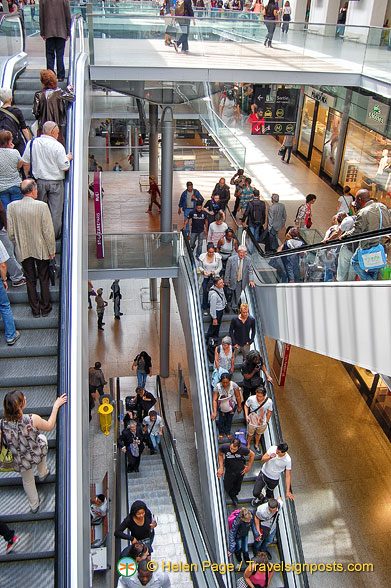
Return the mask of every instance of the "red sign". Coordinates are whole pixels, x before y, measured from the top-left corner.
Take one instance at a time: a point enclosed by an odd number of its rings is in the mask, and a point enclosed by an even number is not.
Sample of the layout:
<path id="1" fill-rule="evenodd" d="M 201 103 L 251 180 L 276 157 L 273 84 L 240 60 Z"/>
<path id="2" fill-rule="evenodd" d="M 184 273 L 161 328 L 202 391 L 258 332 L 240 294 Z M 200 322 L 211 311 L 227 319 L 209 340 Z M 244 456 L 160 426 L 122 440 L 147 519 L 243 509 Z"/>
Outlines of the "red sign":
<path id="1" fill-rule="evenodd" d="M 96 243 L 96 251 L 97 259 L 101 259 L 104 258 L 103 226 L 102 203 L 101 178 L 101 172 L 94 172 L 94 197 L 95 219 Z"/>
<path id="2" fill-rule="evenodd" d="M 284 342 L 283 347 L 282 362 L 280 376 L 279 381 L 279 385 L 282 386 L 284 385 L 287 371 L 288 363 L 290 352 L 291 345 L 289 344 L 285 344 Z"/>
<path id="3" fill-rule="evenodd" d="M 276 340 L 272 366 L 273 372 L 278 382 L 278 386 L 283 386 L 285 382 L 291 345 Z"/>

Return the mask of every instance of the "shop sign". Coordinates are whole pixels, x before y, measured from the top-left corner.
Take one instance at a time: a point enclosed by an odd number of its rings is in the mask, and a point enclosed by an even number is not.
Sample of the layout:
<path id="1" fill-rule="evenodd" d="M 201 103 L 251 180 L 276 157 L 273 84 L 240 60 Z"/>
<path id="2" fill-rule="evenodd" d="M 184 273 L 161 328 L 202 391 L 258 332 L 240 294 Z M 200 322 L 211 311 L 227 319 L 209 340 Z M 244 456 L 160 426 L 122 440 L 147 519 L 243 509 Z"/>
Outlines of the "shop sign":
<path id="1" fill-rule="evenodd" d="M 368 105 L 365 124 L 370 127 L 375 129 L 380 132 L 384 132 L 386 127 L 389 115 L 389 106 L 382 103 L 370 97 Z"/>
<path id="2" fill-rule="evenodd" d="M 94 204 L 95 220 L 96 242 L 96 254 L 98 260 L 104 258 L 104 240 L 103 236 L 102 197 L 101 172 L 94 172 Z"/>
<path id="3" fill-rule="evenodd" d="M 336 98 L 323 92 L 318 89 L 311 87 L 310 87 L 306 90 L 306 94 L 312 98 L 313 99 L 325 106 L 333 108 L 335 105 Z"/>

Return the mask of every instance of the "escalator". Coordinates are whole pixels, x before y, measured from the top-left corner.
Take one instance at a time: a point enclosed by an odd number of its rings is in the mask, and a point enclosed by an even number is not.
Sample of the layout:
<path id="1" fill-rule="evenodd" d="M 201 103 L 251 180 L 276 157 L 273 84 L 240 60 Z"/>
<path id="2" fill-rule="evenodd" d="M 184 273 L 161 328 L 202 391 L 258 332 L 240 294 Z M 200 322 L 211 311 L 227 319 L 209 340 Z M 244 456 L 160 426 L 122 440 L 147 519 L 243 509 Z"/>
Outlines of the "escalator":
<path id="1" fill-rule="evenodd" d="M 256 275 L 255 297 L 262 312 L 261 320 L 265 336 L 354 365 L 358 365 L 377 373 L 388 374 L 390 370 L 388 350 L 391 344 L 391 332 L 383 327 L 391 320 L 389 300 L 389 267 L 384 268 L 376 281 L 336 281 L 338 265 L 357 248 L 360 243 L 384 240 L 389 242 L 390 230 L 386 228 L 366 234 L 359 241 L 356 236 L 334 241 L 304 246 L 298 249 L 269 254 L 265 254 L 248 231 L 247 238 L 251 240 L 254 250 L 252 257 Z M 288 283 L 286 268 L 287 260 L 296 267 L 297 281 Z"/>
<path id="2" fill-rule="evenodd" d="M 152 512 L 157 522 L 153 544 L 152 560 L 157 564 L 159 570 L 169 574 L 173 586 L 180 588 L 225 588 L 222 576 L 209 568 L 203 569 L 203 562 L 217 561 L 212 547 L 209 542 L 177 452 L 175 443 L 168 425 L 164 405 L 164 400 L 160 377 L 156 376 L 157 403 L 154 408 L 161 414 L 164 425 L 159 451 L 154 455 L 150 455 L 148 450 L 144 451 L 141 461 L 140 472 L 127 474 L 123 453 L 118 452 L 117 487 L 119 499 L 115 527 L 130 513 L 130 505 L 136 500 L 142 500 Z M 129 546 L 127 541 L 117 538 L 115 549 L 117 564 L 122 550 Z M 117 378 L 116 405 L 121 407 L 120 390 L 120 378 Z M 115 582 L 119 579 L 116 575 Z"/>
<path id="3" fill-rule="evenodd" d="M 173 282 L 184 331 L 189 360 L 189 375 L 198 452 L 202 455 L 198 462 L 209 461 L 210 468 L 200 472 L 201 487 L 204 507 L 208 511 L 208 498 L 216 473 L 214 462 L 218 452 L 219 444 L 216 427 L 209 421 L 212 411 L 210 373 L 213 369 L 207 360 L 204 334 L 208 321 L 202 319 L 198 282 L 194 260 L 186 236 L 182 234 L 180 249 L 180 277 Z M 281 480 L 275 495 L 283 497 L 284 505 L 279 520 L 275 543 L 271 546 L 272 564 L 304 562 L 299 529 L 294 504 L 285 498 L 285 481 Z M 224 494 L 222 480 L 218 480 L 220 487 L 213 497 L 211 512 L 215 509 L 219 516 L 214 518 L 216 527 L 208 532 L 210 537 L 228 538 L 228 514 L 237 508 Z M 271 384 L 265 383 L 268 393 L 273 401 L 274 409 L 268 428 L 263 437 L 264 445 L 263 450 L 283 440 L 273 388 Z M 271 585 L 276 587 L 291 586 L 309 586 L 306 573 L 299 575 L 293 573 L 291 569 L 280 566 L 280 571 L 274 574 Z M 245 506 L 253 510 L 251 506 L 253 484 L 261 466 L 260 455 L 255 458 L 251 471 L 245 476 L 239 498 L 239 507 Z M 255 348 L 259 350 L 268 368 L 261 323 L 257 320 L 255 344 Z M 256 300 L 250 291 L 246 293 L 251 315 L 259 316 Z M 227 335 L 232 315 L 225 314 L 223 320 L 219 336 Z M 234 417 L 233 430 L 246 429 L 242 413 Z M 241 382 L 243 378 L 240 373 L 240 363 L 238 359 L 235 364 L 234 381 Z M 219 554 L 221 561 L 229 562 L 226 552 L 227 547 L 225 543 Z M 249 541 L 251 546 L 253 539 L 250 533 Z M 235 585 L 236 577 L 229 579 Z"/>
<path id="4" fill-rule="evenodd" d="M 46 588 L 69 586 L 69 566 L 72 562 L 69 547 L 69 523 L 71 519 L 71 467 L 69 453 L 69 437 L 72 427 L 70 413 L 73 401 L 68 379 L 69 356 L 71 345 L 68 317 L 71 308 L 69 293 L 71 274 L 69 267 L 72 231 L 73 183 L 74 171 L 72 165 L 65 187 L 63 231 L 62 239 L 56 243 L 56 257 L 59 274 L 55 285 L 50 288 L 53 309 L 47 317 L 33 318 L 28 302 L 26 286 L 15 289 L 10 285 L 8 292 L 16 327 L 21 333 L 20 338 L 13 347 L 6 346 L 3 332 L 0 339 L 0 369 L 2 375 L 0 393 L 1 416 L 4 395 L 10 390 L 19 389 L 25 394 L 27 403 L 24 413 L 35 413 L 47 419 L 57 396 L 67 392 L 68 404 L 59 411 L 56 427 L 47 434 L 49 448 L 47 462 L 50 474 L 44 482 L 36 481 L 40 504 L 38 512 L 34 514 L 30 512 L 20 475 L 16 472 L 0 473 L 0 517 L 20 538 L 12 553 L 0 556 L 0 586 L 13 586 L 17 577 L 28 578 L 29 587 Z M 76 61 L 81 51 L 79 40 L 83 36 L 81 17 L 74 17 L 71 26 L 71 51 L 74 61 L 71 65 L 69 81 L 75 85 Z M 3 79 L 7 79 L 12 87 L 19 72 L 14 56 L 10 55 L 3 68 Z M 37 88 L 37 83 L 28 70 L 22 77 L 31 80 L 23 90 L 23 96 L 19 94 L 20 101 L 28 101 L 30 96 L 30 112 L 33 93 Z M 68 149 L 74 151 L 74 114 L 72 105 L 68 115 Z"/>

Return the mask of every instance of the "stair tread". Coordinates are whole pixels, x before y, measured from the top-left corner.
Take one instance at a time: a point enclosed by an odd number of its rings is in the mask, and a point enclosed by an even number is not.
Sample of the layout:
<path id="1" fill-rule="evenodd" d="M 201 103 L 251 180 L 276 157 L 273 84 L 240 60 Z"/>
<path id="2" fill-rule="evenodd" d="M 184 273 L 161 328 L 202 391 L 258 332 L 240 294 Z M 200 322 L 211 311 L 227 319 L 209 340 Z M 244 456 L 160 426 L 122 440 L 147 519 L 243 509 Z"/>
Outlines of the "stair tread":
<path id="1" fill-rule="evenodd" d="M 0 508 L 2 516 L 18 515 L 31 514 L 30 511 L 28 502 L 23 487 L 14 487 L 1 488 L 0 497 Z M 54 513 L 55 507 L 55 484 L 41 484 L 37 485 L 38 492 L 40 500 L 40 513 L 46 512 L 50 512 Z"/>
<path id="2" fill-rule="evenodd" d="M 0 358 L 11 357 L 17 358 L 15 357 L 32 356 L 39 357 L 56 354 L 58 345 L 58 329 L 21 329 L 20 332 L 21 335 L 18 341 L 12 346 L 8 346 L 4 338 L 0 338 Z"/>
<path id="3" fill-rule="evenodd" d="M 24 411 L 26 413 L 33 408 L 52 407 L 53 404 L 57 396 L 57 386 L 52 386 L 30 386 L 22 387 L 21 390 L 26 396 L 26 407 Z M 0 388 L 0 399 L 1 415 L 2 411 L 3 401 L 5 394 L 15 389 L 13 386 L 8 388 Z"/>
<path id="4" fill-rule="evenodd" d="M 56 472 L 56 448 L 49 448 L 47 458 L 47 467 L 49 468 L 51 476 L 55 476 Z M 9 478 L 11 479 L 18 478 L 22 479 L 19 472 L 12 471 L 10 472 L 0 472 L 0 481 Z M 3 494 L 3 487 L 0 493 L 0 505 L 4 499 Z M 36 468 L 35 470 L 34 470 L 36 475 Z"/>

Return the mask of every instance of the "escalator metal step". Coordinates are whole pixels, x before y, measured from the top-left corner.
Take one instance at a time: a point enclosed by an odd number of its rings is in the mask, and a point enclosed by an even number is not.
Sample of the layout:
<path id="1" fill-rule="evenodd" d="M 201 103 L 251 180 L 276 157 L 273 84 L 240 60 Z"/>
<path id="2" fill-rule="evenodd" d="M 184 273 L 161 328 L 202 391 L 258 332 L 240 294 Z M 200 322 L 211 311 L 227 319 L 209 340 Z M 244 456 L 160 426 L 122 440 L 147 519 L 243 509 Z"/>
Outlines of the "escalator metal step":
<path id="1" fill-rule="evenodd" d="M 14 520 L 19 516 L 31 516 L 35 521 L 36 515 L 30 513 L 29 505 L 26 495 L 22 486 L 18 487 L 15 486 L 11 487 L 2 487 L 0 494 L 0 504 L 1 520 L 5 520 L 7 516 Z M 45 483 L 37 483 L 37 489 L 41 503 L 38 513 L 52 513 L 54 517 L 55 503 L 55 483 L 47 483 L 45 480 Z"/>
<path id="2" fill-rule="evenodd" d="M 57 387 L 48 385 L 49 386 L 42 386 L 36 387 L 32 386 L 28 386 L 20 388 L 26 398 L 26 406 L 24 410 L 25 414 L 34 413 L 39 409 L 40 416 L 49 415 L 54 402 L 57 396 Z M 15 389 L 15 387 L 11 387 L 9 388 L 0 388 L 0 419 L 3 415 L 3 400 L 5 395 L 9 392 Z"/>
<path id="3" fill-rule="evenodd" d="M 53 588 L 55 575 L 54 568 L 54 558 L 42 560 L 24 561 L 18 561 L 12 562 L 11 558 L 12 553 L 4 556 L 0 556 L 0 562 L 8 562 L 7 565 L 0 563 L 0 586 L 9 587 L 15 586 L 15 579 L 19 577 L 28 579 L 28 584 L 29 588 Z"/>
<path id="4" fill-rule="evenodd" d="M 15 323 L 16 329 L 35 329 L 58 328 L 59 314 L 59 310 L 58 303 L 54 301 L 51 313 L 46 317 L 34 318 L 30 308 L 27 304 L 15 304 L 12 306 L 12 310 Z M 0 330 L 3 330 L 3 324 L 1 319 L 0 322 Z"/>
<path id="5" fill-rule="evenodd" d="M 0 472 L 0 486 L 5 486 L 11 483 L 11 485 L 17 485 L 22 484 L 22 479 L 19 472 L 13 471 L 9 472 Z M 54 481 L 55 477 L 56 469 L 56 449 L 50 447 L 53 443 L 49 442 L 49 449 L 47 456 L 47 465 L 50 470 L 51 474 L 44 483 L 47 483 L 47 481 Z M 3 489 L 0 494 L 0 506 L 3 500 Z M 36 475 L 36 482 L 41 485 L 42 483 L 38 481 L 38 477 Z"/>
<path id="6" fill-rule="evenodd" d="M 58 349 L 58 329 L 22 329 L 20 332 L 20 338 L 13 346 L 9 346 L 4 339 L 0 339 L 0 358 L 4 358 L 52 356 L 56 354 Z"/>
<path id="7" fill-rule="evenodd" d="M 3 386 L 17 388 L 21 386 L 36 385 L 55 385 L 57 382 L 57 356 L 18 358 L 0 359 L 0 372 L 2 375 L 2 382 Z"/>
<path id="8" fill-rule="evenodd" d="M 28 304 L 27 288 L 24 284 L 24 286 L 14 287 L 8 282 L 9 287 L 7 293 L 11 305 L 20 303 L 24 303 Z M 57 280 L 55 285 L 50 287 L 50 294 L 52 302 L 59 302 L 59 280 Z M 37 284 L 37 292 L 40 292 L 39 284 Z"/>
<path id="9" fill-rule="evenodd" d="M 46 553 L 45 557 L 50 557 L 53 555 L 55 542 L 55 526 L 54 521 L 48 521 L 39 521 L 16 523 L 12 523 L 12 528 L 19 538 L 19 542 L 12 553 L 13 557 L 19 558 L 25 554 L 32 554 L 33 558 L 35 554 Z M 11 585 L 12 586 L 16 585 L 14 581 Z"/>

